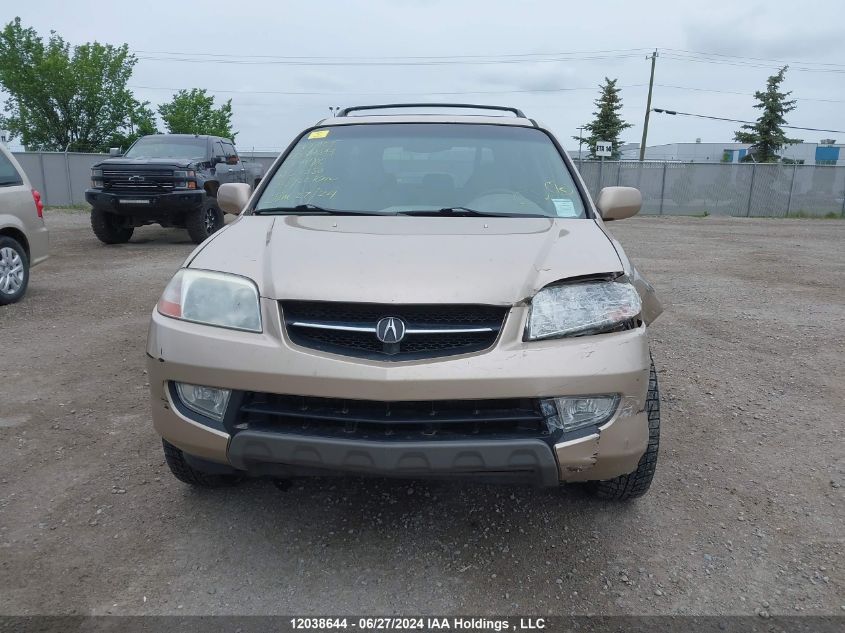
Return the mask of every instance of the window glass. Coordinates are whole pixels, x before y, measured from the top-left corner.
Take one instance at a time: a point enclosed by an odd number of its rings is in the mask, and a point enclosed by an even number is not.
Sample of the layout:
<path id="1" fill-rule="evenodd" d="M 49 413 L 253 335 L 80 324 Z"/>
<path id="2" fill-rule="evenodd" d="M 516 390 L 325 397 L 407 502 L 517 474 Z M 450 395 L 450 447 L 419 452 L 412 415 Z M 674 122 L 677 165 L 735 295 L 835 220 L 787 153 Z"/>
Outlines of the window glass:
<path id="1" fill-rule="evenodd" d="M 272 176 L 256 206 L 256 210 L 311 204 L 326 208 L 384 213 L 435 210 L 447 207 L 467 207 L 478 211 L 513 215 L 585 218 L 584 206 L 570 173 L 551 139 L 539 129 L 519 126 L 470 124 L 396 124 L 390 123 L 334 126 L 312 131 L 303 137 Z"/>
<path id="2" fill-rule="evenodd" d="M 205 158 L 207 149 L 207 142 L 206 138 L 150 135 L 139 139 L 124 155 L 128 158 L 180 158 L 201 160 Z"/>
<path id="3" fill-rule="evenodd" d="M 223 155 L 225 156 L 227 164 L 238 164 L 238 156 L 233 145 L 230 143 L 223 141 L 222 143 L 223 151 Z"/>
<path id="4" fill-rule="evenodd" d="M 22 178 L 10 160 L 0 151 L 0 186 L 7 186 L 22 185 Z"/>

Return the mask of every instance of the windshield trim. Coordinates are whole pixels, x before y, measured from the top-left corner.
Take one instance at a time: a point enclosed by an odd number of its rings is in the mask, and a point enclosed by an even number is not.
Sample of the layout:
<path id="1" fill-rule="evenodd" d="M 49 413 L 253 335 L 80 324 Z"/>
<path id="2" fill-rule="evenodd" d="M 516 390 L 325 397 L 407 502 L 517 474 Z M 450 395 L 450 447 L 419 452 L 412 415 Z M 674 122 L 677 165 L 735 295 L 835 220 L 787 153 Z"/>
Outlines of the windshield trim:
<path id="1" fill-rule="evenodd" d="M 344 123 L 335 126 L 330 123 L 331 119 L 325 119 L 299 133 L 273 163 L 251 196 L 248 206 L 243 210 L 242 215 L 256 215 L 255 205 L 261 197 L 268 184 L 273 178 L 278 170 L 304 136 L 318 129 L 357 126 L 392 125 L 462 125 L 504 127 L 515 127 L 511 124 L 492 122 L 462 121 L 429 121 L 401 122 L 391 121 Z M 592 201 L 574 164 L 569 156 L 552 133 L 540 125 L 532 118 L 532 126 L 520 126 L 541 131 L 551 142 L 559 155 L 577 190 L 585 212 L 585 219 L 595 220 L 597 216 Z M 561 218 L 548 217 L 553 220 Z"/>

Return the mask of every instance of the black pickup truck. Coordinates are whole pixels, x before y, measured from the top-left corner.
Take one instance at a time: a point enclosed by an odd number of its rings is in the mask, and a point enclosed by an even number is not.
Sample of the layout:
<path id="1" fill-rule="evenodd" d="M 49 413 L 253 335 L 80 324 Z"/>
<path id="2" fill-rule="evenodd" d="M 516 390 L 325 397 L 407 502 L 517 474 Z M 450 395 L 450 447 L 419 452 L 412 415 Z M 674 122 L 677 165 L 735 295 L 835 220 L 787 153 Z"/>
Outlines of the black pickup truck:
<path id="1" fill-rule="evenodd" d="M 261 180 L 261 165 L 242 161 L 231 140 L 214 136 L 179 134 L 158 134 L 141 137 L 121 156 L 114 149 L 112 157 L 92 166 L 91 187 L 85 191 L 86 200 L 92 206 L 91 223 L 95 235 L 107 245 L 128 242 L 136 227 L 156 223 L 166 227 L 186 228 L 193 242 L 199 243 L 223 226 L 223 214 L 216 201 L 217 188 L 223 183 L 244 182 L 254 186 Z"/>

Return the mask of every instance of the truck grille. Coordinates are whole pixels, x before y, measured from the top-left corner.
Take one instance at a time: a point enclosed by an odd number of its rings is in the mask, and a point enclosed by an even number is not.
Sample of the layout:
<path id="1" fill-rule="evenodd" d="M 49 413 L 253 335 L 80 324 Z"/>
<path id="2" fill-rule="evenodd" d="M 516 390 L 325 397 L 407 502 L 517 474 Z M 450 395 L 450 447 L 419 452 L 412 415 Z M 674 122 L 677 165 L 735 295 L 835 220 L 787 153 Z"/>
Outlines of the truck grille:
<path id="1" fill-rule="evenodd" d="M 284 395 L 248 392 L 243 397 L 234 431 L 248 429 L 366 440 L 402 440 L 475 438 L 494 439 L 498 437 L 542 438 L 548 435 L 545 419 L 539 408 L 538 401 L 533 399 L 506 399 L 388 402 Z"/>
<path id="2" fill-rule="evenodd" d="M 342 355 L 388 361 L 397 361 L 440 357 L 480 351 L 491 347 L 497 339 L 508 311 L 507 307 L 483 305 L 406 305 L 302 301 L 281 301 L 281 308 L 287 332 L 292 342 L 301 346 Z M 390 324 L 383 321 L 394 318 L 393 331 L 385 331 L 387 342 L 380 340 L 378 329 L 390 329 Z M 404 333 L 398 343 L 392 342 L 391 335 Z"/>
<path id="3" fill-rule="evenodd" d="M 173 170 L 129 170 L 103 169 L 103 190 L 132 191 L 141 191 L 149 193 L 174 190 L 174 183 Z"/>

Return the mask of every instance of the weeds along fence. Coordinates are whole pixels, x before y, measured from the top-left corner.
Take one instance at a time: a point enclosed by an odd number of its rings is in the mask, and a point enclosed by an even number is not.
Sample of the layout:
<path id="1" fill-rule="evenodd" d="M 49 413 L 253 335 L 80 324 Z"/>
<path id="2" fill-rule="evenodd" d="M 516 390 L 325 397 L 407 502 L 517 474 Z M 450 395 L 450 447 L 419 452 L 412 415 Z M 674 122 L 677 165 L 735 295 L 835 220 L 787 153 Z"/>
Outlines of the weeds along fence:
<path id="1" fill-rule="evenodd" d="M 575 160 L 591 194 L 595 197 L 602 187 L 618 185 L 637 187 L 643 194 L 643 215 L 724 215 L 758 217 L 814 216 L 845 217 L 845 166 L 826 166 L 738 163 L 695 163 Z M 14 152 L 16 157 L 49 206 L 85 205 L 84 191 L 89 185 L 91 167 L 108 156 L 103 154 L 48 152 Z M 247 152 L 244 158 L 262 163 L 266 169 L 278 154 L 274 152 Z"/>
<path id="2" fill-rule="evenodd" d="M 639 189 L 643 196 L 643 215 L 727 215 L 743 217 L 845 217 L 845 166 L 802 165 L 792 164 L 639 162 L 635 161 L 575 161 L 591 194 L 595 197 L 603 186 L 631 186 Z"/>

